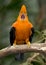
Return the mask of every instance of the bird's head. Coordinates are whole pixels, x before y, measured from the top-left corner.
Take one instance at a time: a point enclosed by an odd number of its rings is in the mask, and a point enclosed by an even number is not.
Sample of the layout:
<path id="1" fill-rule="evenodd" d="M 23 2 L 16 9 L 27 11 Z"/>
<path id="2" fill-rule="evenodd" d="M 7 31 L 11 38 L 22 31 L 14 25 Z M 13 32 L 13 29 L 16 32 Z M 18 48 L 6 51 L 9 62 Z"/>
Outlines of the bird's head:
<path id="1" fill-rule="evenodd" d="M 26 6 L 24 5 L 23 4 L 19 13 L 18 19 L 21 21 L 26 21 L 28 19 L 27 14 Z"/>

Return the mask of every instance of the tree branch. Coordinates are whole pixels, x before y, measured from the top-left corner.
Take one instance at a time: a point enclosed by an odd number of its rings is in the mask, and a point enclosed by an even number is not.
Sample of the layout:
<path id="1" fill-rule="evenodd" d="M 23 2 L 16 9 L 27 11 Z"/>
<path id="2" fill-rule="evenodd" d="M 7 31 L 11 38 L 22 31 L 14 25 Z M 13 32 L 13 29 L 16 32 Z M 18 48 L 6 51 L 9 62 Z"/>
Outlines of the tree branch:
<path id="1" fill-rule="evenodd" d="M 20 52 L 25 52 L 23 53 L 28 52 L 34 52 L 46 54 L 46 43 L 34 43 L 29 46 L 31 47 L 29 47 L 26 45 L 22 45 L 10 46 L 0 50 L 0 58 L 4 57 L 2 56 L 7 56 L 7 55 Z"/>
<path id="2" fill-rule="evenodd" d="M 33 56 L 28 58 L 27 61 L 31 63 L 31 61 L 33 61 L 35 57 L 36 57 L 41 53 L 34 53 L 34 55 Z"/>

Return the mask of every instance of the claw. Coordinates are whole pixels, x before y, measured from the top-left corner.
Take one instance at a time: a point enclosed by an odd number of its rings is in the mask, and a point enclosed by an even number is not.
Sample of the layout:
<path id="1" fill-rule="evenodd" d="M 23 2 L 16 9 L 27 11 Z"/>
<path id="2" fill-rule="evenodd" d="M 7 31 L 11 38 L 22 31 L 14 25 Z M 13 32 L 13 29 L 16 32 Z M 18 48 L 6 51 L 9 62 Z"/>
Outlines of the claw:
<path id="1" fill-rule="evenodd" d="M 13 44 L 13 46 L 16 46 L 16 39 Z"/>
<path id="2" fill-rule="evenodd" d="M 27 42 L 28 47 L 30 47 L 30 42 Z"/>
<path id="3" fill-rule="evenodd" d="M 30 47 L 30 43 L 29 39 L 26 39 L 26 43 L 28 46 L 29 47 Z"/>
<path id="4" fill-rule="evenodd" d="M 13 42 L 13 46 L 16 46 L 15 42 L 14 44 Z"/>

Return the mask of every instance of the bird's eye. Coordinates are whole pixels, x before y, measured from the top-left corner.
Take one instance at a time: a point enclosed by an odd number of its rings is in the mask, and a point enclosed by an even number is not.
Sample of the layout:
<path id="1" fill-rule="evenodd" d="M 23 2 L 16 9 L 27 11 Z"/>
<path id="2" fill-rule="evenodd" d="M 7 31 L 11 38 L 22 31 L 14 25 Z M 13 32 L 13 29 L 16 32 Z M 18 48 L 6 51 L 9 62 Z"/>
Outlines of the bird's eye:
<path id="1" fill-rule="evenodd" d="M 21 16 L 21 19 L 25 19 L 25 15 L 23 13 Z"/>

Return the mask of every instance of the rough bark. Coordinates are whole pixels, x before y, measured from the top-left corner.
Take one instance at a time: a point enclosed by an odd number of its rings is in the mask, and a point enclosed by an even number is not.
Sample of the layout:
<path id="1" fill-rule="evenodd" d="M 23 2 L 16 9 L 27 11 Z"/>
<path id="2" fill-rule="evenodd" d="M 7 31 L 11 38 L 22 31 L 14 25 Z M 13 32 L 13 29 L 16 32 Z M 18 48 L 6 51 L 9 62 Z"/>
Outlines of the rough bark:
<path id="1" fill-rule="evenodd" d="M 28 52 L 34 52 L 41 53 L 46 55 L 46 43 L 34 43 L 29 46 L 31 47 L 29 47 L 26 45 L 22 45 L 10 46 L 0 50 L 0 58 L 4 57 L 2 56 L 7 56 L 7 55 L 20 52 L 25 52 L 23 53 Z"/>

